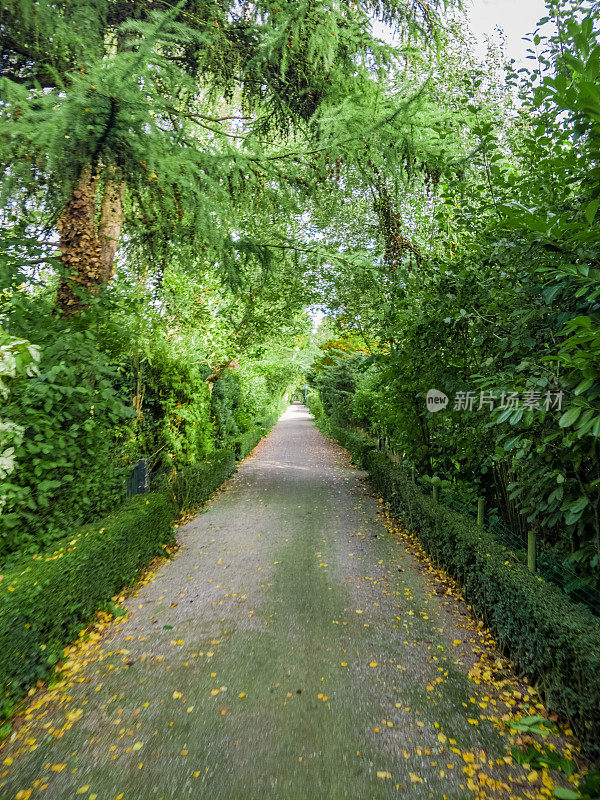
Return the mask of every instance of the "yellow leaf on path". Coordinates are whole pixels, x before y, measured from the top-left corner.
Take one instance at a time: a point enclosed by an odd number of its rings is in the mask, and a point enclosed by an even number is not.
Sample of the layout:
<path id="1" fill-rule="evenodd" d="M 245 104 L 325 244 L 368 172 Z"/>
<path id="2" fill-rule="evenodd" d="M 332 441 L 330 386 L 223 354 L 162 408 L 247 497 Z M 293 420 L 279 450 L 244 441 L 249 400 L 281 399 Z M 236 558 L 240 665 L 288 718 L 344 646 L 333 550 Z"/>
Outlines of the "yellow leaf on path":
<path id="1" fill-rule="evenodd" d="M 409 776 L 412 783 L 423 783 L 423 779 L 414 773 L 410 772 L 409 771 Z"/>
<path id="2" fill-rule="evenodd" d="M 51 770 L 56 772 L 60 772 L 67 766 L 66 762 L 61 764 L 55 764 L 51 766 Z"/>
<path id="3" fill-rule="evenodd" d="M 66 714 L 66 718 L 70 721 L 75 721 L 79 719 L 81 717 L 83 713 L 82 709 L 76 709 Z"/>
<path id="4" fill-rule="evenodd" d="M 198 771 L 197 771 L 193 773 L 193 777 L 197 778 L 198 777 L 199 777 L 201 773 Z"/>
<path id="5" fill-rule="evenodd" d="M 143 747 L 143 743 L 141 742 L 137 742 L 132 746 L 133 751 L 138 751 Z"/>
<path id="6" fill-rule="evenodd" d="M 19 791 L 16 795 L 16 800 L 29 800 L 32 791 L 33 790 L 29 789 L 27 790 L 23 790 Z"/>
<path id="7" fill-rule="evenodd" d="M 194 710 L 194 706 L 193 705 L 187 708 L 187 713 L 189 713 L 193 711 Z"/>
<path id="8" fill-rule="evenodd" d="M 462 641 L 457 639 L 456 638 L 453 642 L 453 646 L 456 646 L 462 643 Z"/>
<path id="9" fill-rule="evenodd" d="M 175 691 L 174 690 L 172 697 L 175 699 L 180 699 L 182 696 L 181 692 Z"/>
<path id="10" fill-rule="evenodd" d="M 357 614 L 362 614 L 363 612 L 362 610 L 358 609 L 356 611 Z"/>
<path id="11" fill-rule="evenodd" d="M 372 661 L 369 666 L 373 668 L 377 666 L 377 662 L 376 661 Z"/>
<path id="12" fill-rule="evenodd" d="M 8 766 L 12 764 L 13 763 L 13 759 L 10 757 L 6 757 L 3 763 Z"/>
<path id="13" fill-rule="evenodd" d="M 240 698 L 244 698 L 246 695 L 246 693 L 244 692 L 240 692 L 242 693 L 239 693 L 238 697 Z"/>
<path id="14" fill-rule="evenodd" d="M 76 790 L 76 794 L 84 794 L 88 792 L 90 787 L 89 785 L 85 785 L 80 787 Z"/>
<path id="15" fill-rule="evenodd" d="M 447 738 L 444 734 L 440 733 L 439 735 L 438 733 L 438 739 L 442 744 L 447 742 Z"/>
<path id="16" fill-rule="evenodd" d="M 538 773 L 535 771 L 530 772 L 527 777 L 530 783 L 534 783 L 536 782 L 538 778 Z"/>
<path id="17" fill-rule="evenodd" d="M 377 777 L 381 779 L 387 779 L 391 778 L 391 773 L 387 771 L 377 771 Z"/>

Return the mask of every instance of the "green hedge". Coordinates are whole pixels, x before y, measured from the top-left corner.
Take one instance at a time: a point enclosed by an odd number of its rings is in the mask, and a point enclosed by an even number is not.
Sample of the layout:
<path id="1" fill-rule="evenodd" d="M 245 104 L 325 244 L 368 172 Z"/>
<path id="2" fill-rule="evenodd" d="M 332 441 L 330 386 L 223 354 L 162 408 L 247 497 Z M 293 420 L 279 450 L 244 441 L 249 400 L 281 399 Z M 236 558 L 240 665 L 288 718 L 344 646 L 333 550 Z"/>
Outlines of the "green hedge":
<path id="1" fill-rule="evenodd" d="M 265 435 L 265 429 L 262 427 L 257 425 L 247 431 L 236 438 L 236 439 L 232 442 L 237 460 L 242 460 L 249 454 Z"/>
<path id="2" fill-rule="evenodd" d="M 94 524 L 85 527 L 58 543 L 56 551 L 29 560 L 5 575 L 0 583 L 0 713 L 8 711 L 13 703 L 37 680 L 44 677 L 59 658 L 64 646 L 75 637 L 82 625 L 110 598 L 136 577 L 138 571 L 156 555 L 163 553 L 162 546 L 172 540 L 171 509 L 162 495 L 148 494 L 132 498 L 116 512 Z"/>
<path id="3" fill-rule="evenodd" d="M 232 449 L 222 449 L 211 453 L 205 461 L 183 467 L 164 488 L 165 492 L 176 514 L 185 510 L 197 507 L 205 503 L 219 486 L 232 475 L 235 469 L 235 455 Z"/>
<path id="4" fill-rule="evenodd" d="M 309 394 L 306 401 L 306 406 L 308 407 L 309 411 L 314 417 L 315 421 L 319 422 L 323 415 L 324 411 L 322 402 L 318 394 Z"/>
<path id="5" fill-rule="evenodd" d="M 278 421 L 281 415 L 281 412 L 274 412 L 261 419 L 256 419 L 256 424 L 263 429 L 263 435 L 273 427 Z"/>
<path id="6" fill-rule="evenodd" d="M 438 503 L 420 491 L 403 468 L 391 462 L 385 453 L 377 451 L 374 441 L 352 431 L 335 428 L 331 432 L 352 455 L 356 462 L 368 470 L 373 484 L 388 502 L 392 511 L 402 517 L 408 528 L 415 533 L 430 556 L 461 584 L 468 602 L 493 632 L 501 648 L 536 685 L 550 708 L 568 718 L 576 734 L 589 752 L 597 758 L 600 752 L 600 623 L 585 607 L 575 604 L 554 585 L 542 581 L 517 560 L 486 530 L 471 520 Z"/>

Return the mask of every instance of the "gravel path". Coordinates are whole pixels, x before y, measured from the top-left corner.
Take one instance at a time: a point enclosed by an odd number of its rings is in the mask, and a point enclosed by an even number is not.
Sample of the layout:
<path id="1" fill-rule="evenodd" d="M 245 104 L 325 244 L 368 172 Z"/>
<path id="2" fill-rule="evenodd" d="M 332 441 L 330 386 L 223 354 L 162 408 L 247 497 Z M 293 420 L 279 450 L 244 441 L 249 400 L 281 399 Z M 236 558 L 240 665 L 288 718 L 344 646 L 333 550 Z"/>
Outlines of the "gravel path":
<path id="1" fill-rule="evenodd" d="M 506 742 L 487 714 L 490 688 L 476 686 L 466 677 L 483 637 L 464 606 L 445 594 L 401 540 L 386 529 L 378 501 L 365 489 L 364 475 L 350 465 L 346 453 L 318 432 L 305 408 L 293 405 L 205 510 L 179 530 L 179 553 L 125 601 L 130 614 L 89 639 L 75 652 L 62 685 L 35 694 L 14 738 L 2 751 L 6 767 L 0 777 L 0 798 L 48 797 L 99 800 L 183 800 L 188 797 L 233 800 L 324 800 L 399 797 L 463 800 L 479 781 L 469 763 L 490 763 L 506 754 Z M 540 797 L 519 767 L 510 773 L 495 776 L 507 782 L 501 797 Z"/>

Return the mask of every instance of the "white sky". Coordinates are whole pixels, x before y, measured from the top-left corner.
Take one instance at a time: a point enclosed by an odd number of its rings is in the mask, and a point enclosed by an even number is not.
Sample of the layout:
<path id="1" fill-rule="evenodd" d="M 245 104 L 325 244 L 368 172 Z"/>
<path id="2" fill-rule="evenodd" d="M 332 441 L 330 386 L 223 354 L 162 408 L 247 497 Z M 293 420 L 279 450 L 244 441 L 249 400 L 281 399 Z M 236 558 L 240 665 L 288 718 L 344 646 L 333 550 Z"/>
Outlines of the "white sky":
<path id="1" fill-rule="evenodd" d="M 522 41 L 522 37 L 529 33 L 533 32 L 536 27 L 538 20 L 546 15 L 546 9 L 544 0 L 465 0 L 465 7 L 470 19 L 470 26 L 477 39 L 483 41 L 486 34 L 496 40 L 497 36 L 496 27 L 502 27 L 506 38 L 505 49 L 506 57 L 521 60 L 525 59 L 528 43 Z"/>

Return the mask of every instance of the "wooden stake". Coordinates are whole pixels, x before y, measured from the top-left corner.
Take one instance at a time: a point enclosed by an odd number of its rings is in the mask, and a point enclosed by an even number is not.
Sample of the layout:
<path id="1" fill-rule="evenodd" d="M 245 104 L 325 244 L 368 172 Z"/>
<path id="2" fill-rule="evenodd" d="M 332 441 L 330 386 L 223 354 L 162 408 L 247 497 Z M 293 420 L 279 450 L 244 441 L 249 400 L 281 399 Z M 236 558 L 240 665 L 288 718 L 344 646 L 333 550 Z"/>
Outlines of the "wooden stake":
<path id="1" fill-rule="evenodd" d="M 479 498 L 477 506 L 477 523 L 479 526 L 483 526 L 484 522 L 485 502 L 485 498 Z"/>
<path id="2" fill-rule="evenodd" d="M 536 572 L 536 527 L 532 527 L 528 532 L 528 568 L 530 572 Z"/>

